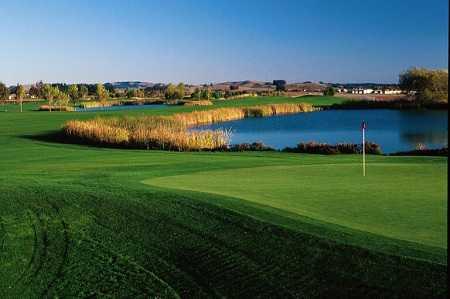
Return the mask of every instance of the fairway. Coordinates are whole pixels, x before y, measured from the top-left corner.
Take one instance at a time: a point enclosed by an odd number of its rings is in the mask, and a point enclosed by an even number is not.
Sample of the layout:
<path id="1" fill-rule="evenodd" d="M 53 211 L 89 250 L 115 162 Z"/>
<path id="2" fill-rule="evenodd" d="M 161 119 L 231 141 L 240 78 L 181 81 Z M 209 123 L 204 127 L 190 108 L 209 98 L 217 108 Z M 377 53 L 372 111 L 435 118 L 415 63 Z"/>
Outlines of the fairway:
<path id="1" fill-rule="evenodd" d="M 272 152 L 175 152 L 103 148 L 60 143 L 48 138 L 48 134 L 59 130 L 65 121 L 72 119 L 87 119 L 99 116 L 121 116 L 124 112 L 74 113 L 30 111 L 37 106 L 26 104 L 24 113 L 17 113 L 17 106 L 8 106 L 8 112 L 0 112 L 0 143 L 2 147 L 0 166 L 0 298 L 85 297 L 237 298 L 262 297 L 269 298 L 396 297 L 445 298 L 447 293 L 447 217 L 447 158 L 368 156 L 368 177 L 361 178 L 360 157 L 353 155 L 326 156 Z M 215 103 L 215 107 L 304 101 L 323 104 L 340 101 L 336 98 L 308 97 L 303 99 L 287 98 L 261 98 Z M 125 112 L 127 115 L 150 115 L 192 111 L 192 107 Z"/>
<path id="2" fill-rule="evenodd" d="M 447 194 L 446 190 L 447 172 L 446 160 L 442 159 L 428 160 L 428 164 L 420 163 L 415 159 L 406 158 L 402 159 L 373 159 L 368 177 L 362 177 L 358 156 L 347 163 L 339 163 L 339 158 L 329 157 L 327 163 L 318 163 L 303 165 L 273 166 L 202 172 L 185 175 L 163 177 L 144 181 L 152 185 L 226 195 L 279 209 L 326 222 L 340 225 L 389 237 L 446 248 L 447 240 L 445 232 L 447 225 L 446 213 L 447 207 Z"/>

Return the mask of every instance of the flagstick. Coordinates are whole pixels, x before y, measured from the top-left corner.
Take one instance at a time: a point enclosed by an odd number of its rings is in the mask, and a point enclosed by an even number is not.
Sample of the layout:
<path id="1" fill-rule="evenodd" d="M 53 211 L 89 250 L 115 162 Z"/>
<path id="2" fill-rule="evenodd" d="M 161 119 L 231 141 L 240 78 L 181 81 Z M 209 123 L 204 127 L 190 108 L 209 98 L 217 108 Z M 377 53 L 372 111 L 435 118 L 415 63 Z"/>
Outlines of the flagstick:
<path id="1" fill-rule="evenodd" d="M 363 176 L 367 175 L 366 174 L 365 159 L 365 126 L 363 126 L 362 131 L 362 146 L 363 162 Z"/>

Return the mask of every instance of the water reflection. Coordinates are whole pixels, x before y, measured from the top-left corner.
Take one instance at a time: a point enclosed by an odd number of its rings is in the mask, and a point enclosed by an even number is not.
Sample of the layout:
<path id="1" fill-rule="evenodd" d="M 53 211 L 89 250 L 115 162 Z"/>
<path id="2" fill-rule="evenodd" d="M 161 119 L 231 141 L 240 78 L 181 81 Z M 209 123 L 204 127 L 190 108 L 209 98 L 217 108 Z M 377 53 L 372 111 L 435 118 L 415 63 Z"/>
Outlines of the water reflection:
<path id="1" fill-rule="evenodd" d="M 237 143 L 261 141 L 268 145 L 279 149 L 289 146 L 294 146 L 300 142 L 313 141 L 331 143 L 346 142 L 359 143 L 361 138 L 360 124 L 363 119 L 368 123 L 367 134 L 367 140 L 380 144 L 385 153 L 415 149 L 418 144 L 424 145 L 428 148 L 435 148 L 447 146 L 448 140 L 448 111 L 425 111 L 375 110 L 361 109 L 363 110 L 330 110 L 318 112 L 262 118 L 252 118 L 200 127 L 210 129 L 224 128 L 233 130 L 232 143 Z"/>
<path id="2" fill-rule="evenodd" d="M 430 147 L 447 146 L 448 144 L 448 136 L 447 132 L 438 132 L 428 131 L 426 132 L 402 132 L 401 135 L 402 141 L 409 144 L 412 147 L 416 147 L 419 145 L 435 145 Z"/>

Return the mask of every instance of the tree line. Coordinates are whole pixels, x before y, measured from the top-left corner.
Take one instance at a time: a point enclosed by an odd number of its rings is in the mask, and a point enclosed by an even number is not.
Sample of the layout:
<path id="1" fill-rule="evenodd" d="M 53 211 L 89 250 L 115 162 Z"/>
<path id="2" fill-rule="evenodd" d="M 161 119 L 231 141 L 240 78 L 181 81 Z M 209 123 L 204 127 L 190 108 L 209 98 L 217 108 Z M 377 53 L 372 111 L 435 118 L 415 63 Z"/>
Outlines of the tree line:
<path id="1" fill-rule="evenodd" d="M 16 102 L 20 104 L 21 111 L 23 100 L 27 97 L 37 99 L 45 99 L 49 101 L 50 110 L 52 106 L 65 106 L 71 103 L 81 100 L 95 99 L 105 104 L 108 98 L 164 98 L 169 100 L 182 99 L 185 97 L 189 97 L 194 100 L 215 99 L 226 98 L 246 93 L 246 91 L 231 88 L 225 91 L 221 90 L 213 90 L 211 85 L 203 85 L 197 88 L 193 91 L 188 91 L 186 87 L 183 83 L 176 84 L 156 84 L 150 87 L 143 88 L 115 89 L 112 83 L 100 84 L 70 84 L 60 83 L 46 84 L 41 81 L 32 85 L 26 93 L 23 85 L 17 84 L 16 86 L 8 87 L 0 81 L 0 101 L 4 101 L 8 100 L 10 94 L 14 94 Z M 443 101 L 448 102 L 448 70 L 435 70 L 415 67 L 407 70 L 399 75 L 399 85 L 401 89 L 414 96 L 414 99 L 419 102 L 434 102 Z M 282 80 L 274 80 L 277 94 L 285 88 L 286 81 Z M 331 86 L 324 91 L 325 95 L 333 96 L 335 91 Z"/>
<path id="2" fill-rule="evenodd" d="M 433 70 L 413 67 L 400 74 L 399 79 L 399 84 L 401 88 L 409 93 L 414 93 L 416 101 L 425 103 L 434 102 L 448 102 L 448 70 Z"/>
<path id="3" fill-rule="evenodd" d="M 205 85 L 196 88 L 193 92 L 189 92 L 184 83 L 174 84 L 170 83 L 166 85 L 162 84 L 156 84 L 152 87 L 140 88 L 116 89 L 111 83 L 101 84 L 72 84 L 58 83 L 46 84 L 41 81 L 32 85 L 26 93 L 24 86 L 19 84 L 8 88 L 6 85 L 0 82 L 0 101 L 7 101 L 10 94 L 15 94 L 14 100 L 20 103 L 27 97 L 33 99 L 44 99 L 48 101 L 50 106 L 63 106 L 77 101 L 95 99 L 104 102 L 109 98 L 164 98 L 170 100 L 188 98 L 201 100 L 206 99 L 217 99 L 241 94 L 246 92 L 235 90 L 231 91 L 212 90 L 210 85 Z"/>

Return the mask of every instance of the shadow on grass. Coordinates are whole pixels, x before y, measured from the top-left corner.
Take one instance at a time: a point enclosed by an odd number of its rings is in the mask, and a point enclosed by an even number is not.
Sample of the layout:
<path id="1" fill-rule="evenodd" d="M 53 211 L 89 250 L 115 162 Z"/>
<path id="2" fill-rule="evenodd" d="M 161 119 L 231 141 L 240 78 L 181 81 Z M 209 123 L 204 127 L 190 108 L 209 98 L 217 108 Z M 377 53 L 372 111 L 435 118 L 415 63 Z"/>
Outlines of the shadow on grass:
<path id="1" fill-rule="evenodd" d="M 62 131 L 49 131 L 44 133 L 35 135 L 21 135 L 18 137 L 30 140 L 49 143 L 60 144 L 65 144 L 78 145 L 90 147 L 101 148 L 109 148 L 122 149 L 126 148 L 137 149 L 143 149 L 145 148 L 133 147 L 125 147 L 122 145 L 115 145 L 107 143 L 90 142 L 89 140 L 65 135 Z"/>

